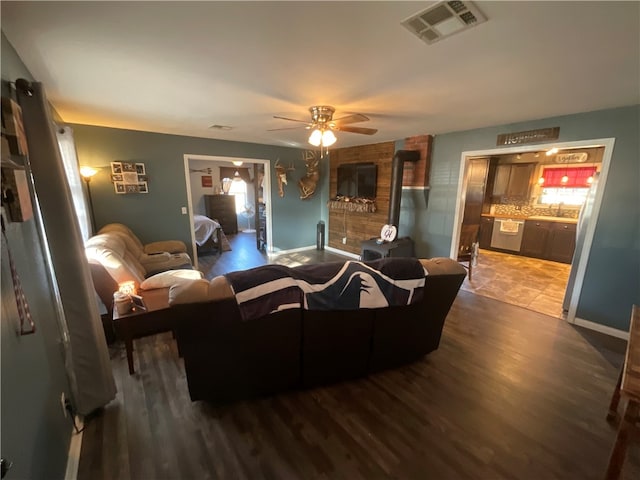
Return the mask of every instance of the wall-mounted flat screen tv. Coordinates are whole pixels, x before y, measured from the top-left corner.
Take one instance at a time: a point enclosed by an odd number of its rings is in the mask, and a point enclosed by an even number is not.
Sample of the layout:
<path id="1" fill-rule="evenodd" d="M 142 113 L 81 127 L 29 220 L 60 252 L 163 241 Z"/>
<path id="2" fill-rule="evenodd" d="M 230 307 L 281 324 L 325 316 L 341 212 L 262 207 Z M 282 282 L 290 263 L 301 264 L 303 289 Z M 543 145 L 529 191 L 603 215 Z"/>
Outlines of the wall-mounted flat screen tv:
<path id="1" fill-rule="evenodd" d="M 337 195 L 342 196 L 375 199 L 376 195 L 377 171 L 377 165 L 373 163 L 355 163 L 353 164 L 344 164 L 339 166 L 337 170 Z"/>

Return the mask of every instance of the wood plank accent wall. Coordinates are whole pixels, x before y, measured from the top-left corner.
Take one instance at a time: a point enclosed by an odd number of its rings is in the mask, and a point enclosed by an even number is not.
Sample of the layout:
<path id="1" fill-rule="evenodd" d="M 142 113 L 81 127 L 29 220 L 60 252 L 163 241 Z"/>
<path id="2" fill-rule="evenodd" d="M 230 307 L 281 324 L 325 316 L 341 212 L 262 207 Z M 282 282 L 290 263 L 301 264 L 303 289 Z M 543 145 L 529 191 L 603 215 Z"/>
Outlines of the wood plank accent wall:
<path id="1" fill-rule="evenodd" d="M 327 245 L 351 253 L 360 254 L 362 241 L 380 236 L 381 227 L 386 224 L 388 219 L 391 179 L 391 166 L 396 147 L 396 142 L 385 142 L 377 144 L 336 149 L 330 151 L 330 198 L 334 198 L 337 193 L 337 169 L 339 165 L 350 163 L 374 162 L 377 166 L 377 176 L 376 199 L 377 211 L 373 213 L 349 212 L 329 209 L 329 220 Z M 399 149 L 420 151 L 420 160 L 416 162 L 408 162 L 404 163 L 403 180 L 403 186 L 418 187 L 428 187 L 429 181 L 430 163 L 433 135 L 418 135 L 404 139 L 404 145 Z M 342 237 L 347 237 L 347 244 L 342 243 Z"/>
<path id="2" fill-rule="evenodd" d="M 372 162 L 377 165 L 376 205 L 378 210 L 374 213 L 367 213 L 351 212 L 329 209 L 328 246 L 360 255 L 360 245 L 362 241 L 379 236 L 382 226 L 387 223 L 390 193 L 392 159 L 395 152 L 395 141 L 376 144 L 336 149 L 330 152 L 330 198 L 335 198 L 337 191 L 337 167 L 342 164 Z M 347 237 L 347 244 L 342 243 L 342 237 Z"/>

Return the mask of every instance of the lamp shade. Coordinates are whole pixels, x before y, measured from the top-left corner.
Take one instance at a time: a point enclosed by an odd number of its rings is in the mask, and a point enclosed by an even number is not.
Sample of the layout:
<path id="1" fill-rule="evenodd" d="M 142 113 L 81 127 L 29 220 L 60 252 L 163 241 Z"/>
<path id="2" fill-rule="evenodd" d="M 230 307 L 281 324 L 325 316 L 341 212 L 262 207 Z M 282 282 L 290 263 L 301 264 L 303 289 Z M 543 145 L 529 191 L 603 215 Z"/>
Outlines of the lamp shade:
<path id="1" fill-rule="evenodd" d="M 331 130 L 325 130 L 322 134 L 322 144 L 324 147 L 328 147 L 334 144 L 337 140 L 334 134 Z"/>
<path id="2" fill-rule="evenodd" d="M 224 194 L 228 194 L 233 180 L 229 178 L 224 178 L 222 181 L 222 189 L 224 193 Z"/>
<path id="3" fill-rule="evenodd" d="M 88 180 L 95 175 L 98 171 L 98 170 L 92 167 L 86 166 L 81 166 L 80 169 L 80 175 L 86 180 Z"/>
<path id="4" fill-rule="evenodd" d="M 321 145 L 322 140 L 322 132 L 318 129 L 314 129 L 309 138 L 308 141 L 311 145 L 316 146 L 316 147 Z"/>

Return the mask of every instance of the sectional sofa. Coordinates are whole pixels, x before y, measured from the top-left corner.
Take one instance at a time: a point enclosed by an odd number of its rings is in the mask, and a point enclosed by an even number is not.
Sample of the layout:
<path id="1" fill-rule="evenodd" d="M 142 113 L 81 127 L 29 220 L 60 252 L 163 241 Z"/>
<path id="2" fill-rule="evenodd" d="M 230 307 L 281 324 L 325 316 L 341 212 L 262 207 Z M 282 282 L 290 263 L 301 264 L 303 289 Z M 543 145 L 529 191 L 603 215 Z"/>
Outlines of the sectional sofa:
<path id="1" fill-rule="evenodd" d="M 175 313 L 175 331 L 180 354 L 183 358 L 191 399 L 224 402 L 351 379 L 418 360 L 438 347 L 445 319 L 466 275 L 465 268 L 447 257 L 419 261 L 423 276 L 418 299 L 410 304 L 379 306 L 363 308 L 338 302 L 335 308 L 315 301 L 317 310 L 310 310 L 305 299 L 298 306 L 288 298 L 286 308 L 275 308 L 273 313 L 254 314 L 254 318 L 246 319 L 230 277 L 215 277 L 212 281 L 194 280 L 172 286 L 169 291 L 171 308 Z M 389 258 L 365 263 L 369 267 L 383 272 L 408 259 Z M 243 272 L 257 284 L 260 275 L 269 265 Z M 309 266 L 291 268 L 294 275 Z M 282 286 L 281 278 L 266 283 Z M 340 291 L 346 291 L 350 286 L 342 285 Z M 369 279 L 363 283 L 370 285 L 375 282 Z"/>

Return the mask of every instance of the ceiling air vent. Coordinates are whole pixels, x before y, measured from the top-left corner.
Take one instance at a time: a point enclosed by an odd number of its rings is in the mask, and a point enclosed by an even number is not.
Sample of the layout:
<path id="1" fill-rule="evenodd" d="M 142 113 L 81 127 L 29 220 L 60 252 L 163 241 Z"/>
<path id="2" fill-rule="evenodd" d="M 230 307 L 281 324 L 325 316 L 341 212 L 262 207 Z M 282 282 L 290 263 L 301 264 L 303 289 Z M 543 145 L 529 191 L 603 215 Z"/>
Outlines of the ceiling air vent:
<path id="1" fill-rule="evenodd" d="M 487 19 L 471 1 L 445 1 L 433 5 L 415 14 L 401 22 L 402 25 L 427 44 L 431 44 L 454 34 L 468 29 L 486 21 Z"/>

